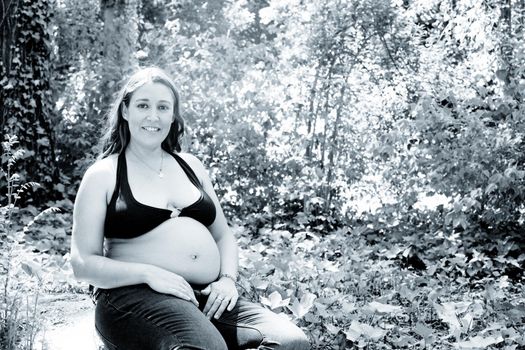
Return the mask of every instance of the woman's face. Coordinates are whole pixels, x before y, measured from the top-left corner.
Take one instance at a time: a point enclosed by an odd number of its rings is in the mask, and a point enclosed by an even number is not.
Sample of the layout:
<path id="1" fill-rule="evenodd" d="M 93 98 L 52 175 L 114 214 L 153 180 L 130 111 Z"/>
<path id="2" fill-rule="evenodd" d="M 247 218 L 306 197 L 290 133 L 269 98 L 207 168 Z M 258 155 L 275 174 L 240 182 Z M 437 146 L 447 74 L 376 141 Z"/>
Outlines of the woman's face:
<path id="1" fill-rule="evenodd" d="M 175 97 L 170 88 L 161 83 L 153 82 L 145 84 L 136 90 L 132 95 L 128 107 L 123 106 L 123 116 L 128 122 L 131 138 L 130 142 L 135 142 L 147 146 L 159 146 L 166 139 L 172 123 L 174 119 L 174 113 L 173 109 Z"/>

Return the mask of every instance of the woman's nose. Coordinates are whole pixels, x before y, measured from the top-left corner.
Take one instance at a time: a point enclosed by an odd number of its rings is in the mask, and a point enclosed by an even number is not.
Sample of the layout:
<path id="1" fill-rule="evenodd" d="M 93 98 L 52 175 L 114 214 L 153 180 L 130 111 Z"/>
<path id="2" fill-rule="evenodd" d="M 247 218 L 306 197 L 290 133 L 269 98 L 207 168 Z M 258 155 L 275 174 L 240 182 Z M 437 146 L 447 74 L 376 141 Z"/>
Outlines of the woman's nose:
<path id="1" fill-rule="evenodd" d="M 147 119 L 152 120 L 158 120 L 160 117 L 158 111 L 154 110 L 152 110 L 151 113 L 148 113 Z"/>

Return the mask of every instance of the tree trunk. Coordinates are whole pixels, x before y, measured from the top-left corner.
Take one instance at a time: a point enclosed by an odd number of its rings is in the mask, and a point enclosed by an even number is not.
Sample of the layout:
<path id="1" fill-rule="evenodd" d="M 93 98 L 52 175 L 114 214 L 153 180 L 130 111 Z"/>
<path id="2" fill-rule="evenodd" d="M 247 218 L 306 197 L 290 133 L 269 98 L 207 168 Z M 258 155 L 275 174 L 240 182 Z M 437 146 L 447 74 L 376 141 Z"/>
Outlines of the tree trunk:
<path id="1" fill-rule="evenodd" d="M 107 110 L 112 100 L 113 93 L 117 91 L 122 81 L 133 71 L 137 69 L 138 63 L 134 55 L 138 45 L 138 0 L 101 0 L 101 10 L 104 23 L 104 45 L 103 49 L 104 55 L 103 76 L 102 83 L 103 99 L 101 102 L 103 106 L 102 111 Z"/>
<path id="2" fill-rule="evenodd" d="M 305 157 L 309 162 L 312 158 L 312 140 L 308 137 L 312 130 L 312 120 L 316 119 L 316 110 L 315 106 L 314 108 L 317 91 L 317 87 L 321 66 L 319 63 L 316 68 L 315 76 L 313 84 L 310 93 L 309 106 L 306 123 L 307 125 L 307 138 L 306 136 L 307 141 L 305 153 Z"/>
<path id="3" fill-rule="evenodd" d="M 19 5 L 19 0 L 0 0 L 0 47 L 2 55 L 2 63 L 8 72 L 10 68 L 11 50 L 11 46 L 15 41 L 15 36 L 16 18 L 15 14 Z"/>
<path id="4" fill-rule="evenodd" d="M 15 15 L 19 6 L 19 0 L 0 0 L 0 49 L 2 58 L 0 64 L 0 81 L 8 76 L 8 73 L 11 69 L 12 49 L 15 44 L 16 38 L 16 31 L 17 17 Z M 1 130 L 4 130 L 7 120 L 8 109 L 6 104 L 2 102 L 0 113 L 0 124 Z M 0 96 L 4 97 L 4 95 L 0 92 Z M 6 86 L 2 83 L 0 87 Z M 3 97 L 1 101 L 6 101 Z"/>
<path id="5" fill-rule="evenodd" d="M 332 80 L 335 63 L 336 58 L 335 54 L 330 61 L 327 75 L 326 80 L 327 84 L 323 87 L 326 93 L 323 108 L 324 106 L 324 112 L 325 122 L 323 134 L 323 138 L 321 146 L 321 157 L 320 162 L 321 168 L 324 168 L 324 163 L 326 140 L 326 136 L 327 128 L 329 124 L 329 109 L 330 92 L 332 85 Z M 315 132 L 315 127 L 314 130 Z"/>
<path id="6" fill-rule="evenodd" d="M 345 80 L 340 89 L 340 93 L 338 106 L 336 112 L 336 118 L 332 130 L 332 134 L 330 138 L 331 142 L 330 150 L 328 156 L 328 169 L 326 185 L 325 200 L 325 212 L 329 210 L 330 205 L 331 201 L 331 184 L 335 166 L 336 168 L 336 162 L 334 162 L 334 153 L 339 152 L 338 147 L 338 133 L 340 126 L 339 126 L 341 119 L 342 109 L 344 105 L 344 98 L 347 86 L 347 81 Z"/>
<path id="7" fill-rule="evenodd" d="M 500 19 L 501 26 L 502 30 L 501 35 L 500 52 L 503 64 L 501 69 L 507 71 L 504 79 L 505 85 L 505 90 L 507 90 L 508 86 L 511 82 L 514 70 L 513 63 L 513 53 L 512 40 L 513 36 L 512 29 L 512 0 L 501 0 Z"/>
<path id="8" fill-rule="evenodd" d="M 17 163 L 20 182 L 31 181 L 39 182 L 48 194 L 52 193 L 54 184 L 58 183 L 59 175 L 56 165 L 55 148 L 55 137 L 51 122 L 52 107 L 53 103 L 50 90 L 51 64 L 50 24 L 53 11 L 49 0 L 1 0 L 2 13 L 0 21 L 2 59 L 0 69 L 0 89 L 1 113 L 0 117 L 2 134 L 17 135 L 19 142 L 19 146 L 26 151 L 26 157 L 23 162 Z M 47 200 L 52 199 L 51 195 L 47 196 Z"/>

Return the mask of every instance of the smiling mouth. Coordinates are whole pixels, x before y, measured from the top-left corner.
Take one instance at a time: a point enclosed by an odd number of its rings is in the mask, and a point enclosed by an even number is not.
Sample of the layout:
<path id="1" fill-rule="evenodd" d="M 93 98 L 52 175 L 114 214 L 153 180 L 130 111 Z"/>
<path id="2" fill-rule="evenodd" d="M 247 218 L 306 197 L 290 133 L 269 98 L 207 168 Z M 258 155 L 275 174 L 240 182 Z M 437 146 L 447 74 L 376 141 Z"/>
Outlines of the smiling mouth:
<path id="1" fill-rule="evenodd" d="M 150 132 L 156 132 L 160 131 L 160 128 L 147 126 L 145 126 L 141 128 L 143 129 Z"/>

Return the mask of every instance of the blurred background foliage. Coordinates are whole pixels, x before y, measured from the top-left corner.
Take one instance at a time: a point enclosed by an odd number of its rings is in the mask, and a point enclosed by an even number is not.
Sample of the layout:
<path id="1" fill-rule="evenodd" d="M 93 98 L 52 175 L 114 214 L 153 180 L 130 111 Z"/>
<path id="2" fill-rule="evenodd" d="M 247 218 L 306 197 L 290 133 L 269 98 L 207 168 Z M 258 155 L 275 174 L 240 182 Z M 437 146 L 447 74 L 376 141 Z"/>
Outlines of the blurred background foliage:
<path id="1" fill-rule="evenodd" d="M 382 294 L 392 289 L 400 299 L 394 303 L 410 306 L 409 321 L 396 321 L 416 327 L 415 333 L 398 333 L 389 344 L 396 349 L 420 339 L 425 346 L 440 338 L 445 324 L 458 342 L 472 327 L 459 327 L 455 316 L 467 311 L 463 304 L 455 304 L 445 312 L 436 295 L 451 295 L 483 284 L 487 304 L 468 316 L 485 320 L 490 333 L 498 316 L 506 317 L 507 325 L 524 324 L 525 304 L 503 303 L 507 281 L 522 282 L 525 263 L 523 230 L 525 217 L 525 104 L 525 0 L 193 0 L 1 0 L 0 124 L 3 136 L 16 135 L 21 153 L 12 167 L 14 185 L 35 180 L 42 186 L 24 189 L 14 208 L 7 205 L 8 177 L 0 177 L 2 214 L 0 229 L 14 224 L 32 253 L 47 253 L 32 260 L 53 268 L 54 282 L 74 284 L 68 263 L 72 205 L 82 174 L 98 155 L 97 141 L 104 130 L 104 119 L 110 101 L 127 76 L 139 66 L 156 65 L 166 69 L 179 85 L 187 128 L 183 149 L 198 156 L 207 165 L 227 216 L 238 232 L 249 290 L 281 293 L 263 301 L 272 308 L 283 307 L 281 295 L 296 298 L 290 312 L 301 317 L 314 306 L 310 292 L 320 294 L 314 313 L 303 320 L 317 344 L 327 337 L 334 343 L 374 341 L 385 336 L 383 330 L 366 328 L 359 321 L 378 322 L 367 303 L 380 294 L 383 302 L 394 300 Z M 497 344 L 502 335 L 511 347 L 525 344 L 508 328 L 489 340 L 475 338 L 469 345 Z M 30 219 L 49 206 L 61 209 L 38 225 Z M 428 271 L 424 283 L 405 270 L 392 272 L 393 266 Z M 9 162 L 4 148 L 1 164 Z M 355 302 L 365 303 L 362 313 Z"/>
<path id="2" fill-rule="evenodd" d="M 312 223 L 321 232 L 365 220 L 390 228 L 412 218 L 449 230 L 475 229 L 495 233 L 518 231 L 524 220 L 524 133 L 523 95 L 525 86 L 524 3 L 498 0 L 470 1 L 361 0 L 357 1 L 240 1 L 38 0 L 2 1 L 2 60 L 0 68 L 1 133 L 17 136 L 26 153 L 18 168 L 22 181 L 37 181 L 43 185 L 30 200 L 37 206 L 54 204 L 70 210 L 81 175 L 98 154 L 97 140 L 103 131 L 104 116 L 113 95 L 127 75 L 139 66 L 157 65 L 171 72 L 180 87 L 187 130 L 185 149 L 198 155 L 208 165 L 229 216 L 258 227 L 282 225 L 297 231 Z M 422 216 L 422 203 L 430 202 L 440 215 Z"/>

